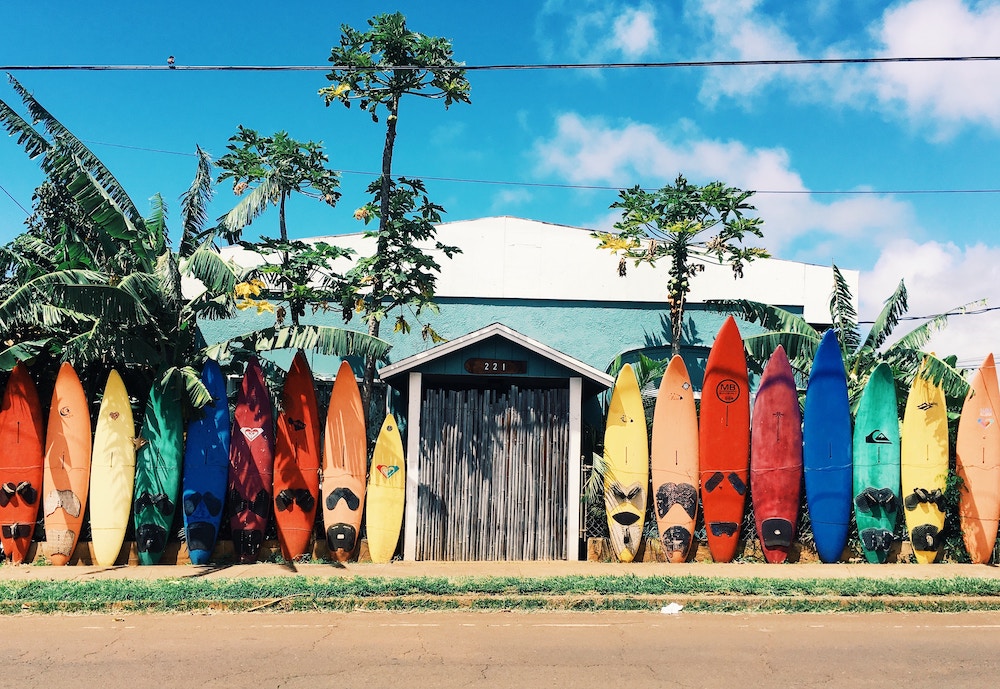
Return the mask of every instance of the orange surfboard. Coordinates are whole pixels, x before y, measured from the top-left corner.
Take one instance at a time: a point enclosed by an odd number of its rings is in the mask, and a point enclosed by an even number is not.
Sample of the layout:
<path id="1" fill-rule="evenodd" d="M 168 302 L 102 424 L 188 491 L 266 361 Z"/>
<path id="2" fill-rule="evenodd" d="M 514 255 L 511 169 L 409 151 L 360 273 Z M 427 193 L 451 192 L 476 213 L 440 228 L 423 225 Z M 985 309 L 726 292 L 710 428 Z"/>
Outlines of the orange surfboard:
<path id="1" fill-rule="evenodd" d="M 730 562 L 735 556 L 744 515 L 749 474 L 750 417 L 748 376 L 743 342 L 735 321 L 730 315 L 721 328 L 709 355 L 702 389 L 699 440 L 701 492 L 709 549 L 715 562 Z"/>
<path id="2" fill-rule="evenodd" d="M 661 381 L 653 416 L 651 458 L 652 487 L 658 531 L 669 562 L 684 562 L 690 553 L 698 510 L 699 466 L 698 447 L 698 426 L 693 387 L 685 365 L 681 356 L 673 356 Z"/>
<path id="3" fill-rule="evenodd" d="M 92 428 L 89 405 L 79 379 L 72 365 L 65 361 L 60 368 L 54 388 L 49 412 L 44 460 L 43 497 L 47 558 L 54 565 L 67 565 L 75 549 L 83 523 L 90 481 L 92 447 L 91 442 Z"/>
<path id="4" fill-rule="evenodd" d="M 0 503 L 0 538 L 6 558 L 15 563 L 23 562 L 30 546 L 39 509 L 43 471 L 43 423 L 41 407 L 36 388 L 26 367 L 19 362 L 14 368 L 7 383 L 0 412 Z"/>
<path id="5" fill-rule="evenodd" d="M 963 481 L 959 504 L 959 513 L 964 543 L 973 563 L 987 563 L 991 560 L 1000 521 L 1000 423 L 997 417 L 1000 401 L 994 357 L 990 354 L 972 378 L 970 388 L 961 413 L 956 443 L 956 471 Z"/>
<path id="6" fill-rule="evenodd" d="M 307 553 L 314 526 L 319 488 L 320 454 L 320 439 L 319 416 L 313 377 L 304 353 L 300 350 L 294 358 L 285 381 L 282 396 L 282 408 L 278 415 L 274 465 L 274 500 L 277 534 L 285 560 L 293 560 Z"/>
<path id="7" fill-rule="evenodd" d="M 327 542 L 332 558 L 341 562 L 349 560 L 356 550 L 365 502 L 367 467 L 367 439 L 364 413 L 360 393 L 355 376 L 349 364 L 345 360 L 340 366 L 333 387 L 325 428 L 322 481 L 323 511 Z"/>

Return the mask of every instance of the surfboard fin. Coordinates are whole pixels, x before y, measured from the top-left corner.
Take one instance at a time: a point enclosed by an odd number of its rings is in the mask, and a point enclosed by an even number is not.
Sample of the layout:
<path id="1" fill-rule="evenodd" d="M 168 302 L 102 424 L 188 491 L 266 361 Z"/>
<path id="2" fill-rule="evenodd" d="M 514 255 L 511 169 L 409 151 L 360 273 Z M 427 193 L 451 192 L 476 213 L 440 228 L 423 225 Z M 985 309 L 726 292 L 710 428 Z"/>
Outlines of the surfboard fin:
<path id="1" fill-rule="evenodd" d="M 790 547 L 792 542 L 793 526 L 789 520 L 780 518 L 771 518 L 763 520 L 761 527 L 761 535 L 765 547 L 769 548 Z"/>
<path id="2" fill-rule="evenodd" d="M 928 524 L 916 526 L 911 532 L 911 544 L 914 550 L 923 551 L 937 551 L 940 543 L 940 533 L 936 526 Z"/>
<path id="3" fill-rule="evenodd" d="M 887 551 L 891 548 L 894 538 L 892 532 L 884 529 L 872 528 L 862 530 L 860 536 L 863 545 L 865 549 L 873 552 L 881 553 Z"/>
<path id="4" fill-rule="evenodd" d="M 689 483 L 675 483 L 669 482 L 661 485 L 658 489 L 656 495 L 656 504 L 658 516 L 663 518 L 674 504 L 680 504 L 689 517 L 694 518 L 697 511 L 697 490 Z"/>

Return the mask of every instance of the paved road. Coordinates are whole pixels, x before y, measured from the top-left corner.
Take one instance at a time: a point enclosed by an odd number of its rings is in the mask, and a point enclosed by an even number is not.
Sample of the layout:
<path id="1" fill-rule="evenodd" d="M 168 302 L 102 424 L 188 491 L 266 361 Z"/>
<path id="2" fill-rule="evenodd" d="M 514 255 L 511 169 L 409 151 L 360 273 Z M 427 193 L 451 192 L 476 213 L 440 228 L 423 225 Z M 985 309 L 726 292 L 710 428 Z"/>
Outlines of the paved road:
<path id="1" fill-rule="evenodd" d="M 734 689 L 757 687 L 884 687 L 893 683 L 907 689 L 992 686 L 1000 670 L 1000 614 L 716 615 L 633 613 L 280 613 L 158 615 L 20 616 L 0 618 L 0 647 L 7 668 L 0 676 L 0 687 L 80 688 L 197 687 L 295 688 L 350 687 L 409 689 L 416 687 L 658 687 L 696 687 Z"/>

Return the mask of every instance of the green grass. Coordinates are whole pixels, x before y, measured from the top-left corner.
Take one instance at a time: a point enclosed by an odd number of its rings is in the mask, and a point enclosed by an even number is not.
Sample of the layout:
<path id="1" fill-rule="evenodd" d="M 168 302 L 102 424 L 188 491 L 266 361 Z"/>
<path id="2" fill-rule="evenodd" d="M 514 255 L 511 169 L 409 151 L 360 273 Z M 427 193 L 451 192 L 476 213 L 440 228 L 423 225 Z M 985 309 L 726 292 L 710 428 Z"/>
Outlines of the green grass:
<path id="1" fill-rule="evenodd" d="M 204 580 L 200 578 L 146 580 L 50 581 L 0 581 L 0 614 L 70 612 L 181 612 L 210 609 L 238 611 L 257 610 L 451 610 L 656 610 L 670 602 L 681 602 L 689 612 L 797 612 L 911 610 L 950 611 L 973 610 L 1000 610 L 1000 580 L 958 577 L 943 579 L 803 579 L 733 578 L 686 576 L 644 577 L 624 576 L 567 576 L 543 578 L 487 577 L 452 579 L 440 577 L 389 578 L 367 577 L 340 578 L 294 577 Z"/>

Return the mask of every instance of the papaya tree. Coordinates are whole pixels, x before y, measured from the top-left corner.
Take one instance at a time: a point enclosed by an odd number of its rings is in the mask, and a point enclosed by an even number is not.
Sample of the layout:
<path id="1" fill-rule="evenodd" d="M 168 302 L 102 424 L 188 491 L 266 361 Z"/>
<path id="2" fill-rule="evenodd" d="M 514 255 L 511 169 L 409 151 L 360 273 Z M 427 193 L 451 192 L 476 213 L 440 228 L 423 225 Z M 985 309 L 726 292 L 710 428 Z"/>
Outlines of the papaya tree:
<path id="1" fill-rule="evenodd" d="M 398 13 L 378 15 L 368 21 L 369 29 L 363 32 L 344 24 L 339 44 L 332 48 L 329 60 L 334 66 L 325 78 L 333 84 L 319 90 L 327 106 L 336 101 L 349 108 L 356 102 L 377 124 L 381 115 L 385 115 L 385 133 L 381 162 L 381 176 L 368 188 L 377 200 L 358 210 L 356 216 L 365 221 L 378 220 L 377 230 L 368 234 L 375 240 L 375 255 L 359 263 L 355 276 L 362 280 L 365 296 L 358 303 L 370 335 L 377 337 L 388 306 L 399 307 L 395 329 L 405 331 L 409 329 L 405 311 L 397 297 L 404 292 L 419 295 L 423 301 L 415 306 L 417 310 L 425 308 L 433 294 L 435 265 L 413 242 L 418 235 L 432 241 L 436 231 L 432 225 L 443 209 L 430 203 L 419 180 L 393 179 L 392 168 L 401 104 L 409 96 L 442 101 L 446 109 L 456 102 L 469 103 L 470 85 L 460 64 L 454 60 L 451 42 L 445 38 L 429 36 L 409 30 L 404 15 Z M 401 261 L 422 265 L 427 271 L 410 272 L 400 271 L 389 277 L 383 268 L 395 262 L 398 249 L 406 252 Z M 376 359 L 368 356 L 365 367 L 363 393 L 367 410 L 374 382 Z M 421 278 L 400 291 L 394 282 L 418 274 Z M 450 247 L 446 253 L 449 257 L 459 249 Z M 415 223 L 426 225 L 415 231 Z"/>
<path id="2" fill-rule="evenodd" d="M 685 307 L 692 280 L 710 264 L 729 265 L 735 278 L 740 278 L 747 263 L 770 256 L 764 248 L 743 245 L 745 240 L 763 237 L 762 220 L 752 214 L 756 209 L 749 201 L 754 192 L 727 186 L 718 181 L 702 186 L 688 182 L 682 174 L 673 183 L 655 191 L 647 191 L 637 186 L 619 191 L 619 198 L 609 207 L 622 210 L 622 218 L 614 224 L 615 232 L 596 232 L 592 235 L 599 240 L 599 247 L 620 256 L 617 269 L 620 276 L 626 276 L 629 260 L 636 266 L 644 263 L 654 266 L 661 260 L 669 261 L 666 297 L 669 308 L 672 355 L 680 354 Z"/>

